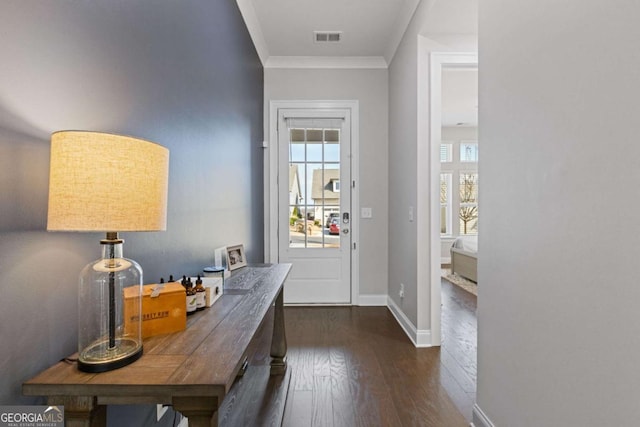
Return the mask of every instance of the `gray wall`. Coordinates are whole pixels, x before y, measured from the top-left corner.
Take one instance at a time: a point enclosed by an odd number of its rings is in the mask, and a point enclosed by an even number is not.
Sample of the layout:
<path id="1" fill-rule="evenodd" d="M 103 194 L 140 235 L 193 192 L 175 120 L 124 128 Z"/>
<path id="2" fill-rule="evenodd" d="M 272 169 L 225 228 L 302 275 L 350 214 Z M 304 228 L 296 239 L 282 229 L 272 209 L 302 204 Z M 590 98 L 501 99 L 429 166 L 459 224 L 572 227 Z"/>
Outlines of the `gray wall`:
<path id="1" fill-rule="evenodd" d="M 250 262 L 263 261 L 263 171 L 261 142 L 263 138 L 263 71 L 235 1 L 167 0 L 122 1 L 118 0 L 70 1 L 13 0 L 0 2 L 0 58 L 0 255 L 0 404 L 30 403 L 35 399 L 21 397 L 21 383 L 52 363 L 76 350 L 77 316 L 77 277 L 83 265 L 100 256 L 99 234 L 49 233 L 45 231 L 48 187 L 49 135 L 54 130 L 77 129 L 123 133 L 151 140 L 170 148 L 168 230 L 156 233 L 125 233 L 125 255 L 138 261 L 145 271 L 145 282 L 157 281 L 162 276 L 195 273 L 212 262 L 214 247 L 244 242 Z M 130 413 L 137 420 L 148 418 L 147 413 L 137 414 Z"/>
<path id="2" fill-rule="evenodd" d="M 393 219 L 392 231 L 389 235 L 389 296 L 419 331 L 431 331 L 430 312 L 431 297 L 428 280 L 430 273 L 425 272 L 422 283 L 418 283 L 418 264 L 428 270 L 430 263 L 429 242 L 419 241 L 417 237 L 419 220 L 429 225 L 429 213 L 417 211 L 418 193 L 418 169 L 417 165 L 418 139 L 418 120 L 429 122 L 429 117 L 418 117 L 418 38 L 423 36 L 425 45 L 432 52 L 461 51 L 471 52 L 477 50 L 477 4 L 468 0 L 421 0 L 389 67 L 389 217 Z M 405 285 L 404 299 L 399 297 L 400 283 Z M 414 222 L 409 221 L 409 207 L 414 209 Z M 458 16 L 456 27 L 451 22 L 451 16 Z M 428 82 L 429 74 L 421 76 Z M 418 260 L 417 252 L 425 255 Z M 443 26 L 448 26 L 444 33 Z"/>
<path id="3" fill-rule="evenodd" d="M 480 160 L 481 250 L 479 260 L 478 332 L 478 377 L 477 404 L 496 426 L 636 426 L 640 417 L 640 370 L 638 364 L 640 345 L 638 250 L 634 242 L 640 234 L 638 187 L 640 180 L 640 148 L 635 127 L 640 96 L 640 57 L 638 53 L 640 3 L 635 1 L 567 0 L 563 1 L 513 2 L 483 0 L 480 12 Z"/>
<path id="4" fill-rule="evenodd" d="M 387 296 L 388 227 L 388 164 L 386 156 L 388 149 L 388 71 L 384 69 L 274 69 L 266 68 L 265 73 L 265 125 L 268 133 L 269 119 L 269 102 L 275 100 L 358 100 L 360 117 L 359 149 L 360 185 L 360 207 L 372 207 L 373 219 L 360 219 L 360 295 Z"/>

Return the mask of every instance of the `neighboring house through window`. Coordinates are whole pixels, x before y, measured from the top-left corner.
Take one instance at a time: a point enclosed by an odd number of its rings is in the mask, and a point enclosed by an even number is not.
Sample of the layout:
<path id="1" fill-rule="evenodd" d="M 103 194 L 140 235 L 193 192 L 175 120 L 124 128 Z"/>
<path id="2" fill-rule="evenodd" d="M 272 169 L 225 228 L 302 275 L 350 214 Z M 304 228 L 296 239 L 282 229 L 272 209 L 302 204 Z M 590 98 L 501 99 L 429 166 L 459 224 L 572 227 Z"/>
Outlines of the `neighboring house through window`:
<path id="1" fill-rule="evenodd" d="M 324 224 L 330 213 L 340 213 L 340 169 L 314 169 L 312 177 L 312 188 L 311 197 L 315 206 L 315 220 L 321 220 Z"/>

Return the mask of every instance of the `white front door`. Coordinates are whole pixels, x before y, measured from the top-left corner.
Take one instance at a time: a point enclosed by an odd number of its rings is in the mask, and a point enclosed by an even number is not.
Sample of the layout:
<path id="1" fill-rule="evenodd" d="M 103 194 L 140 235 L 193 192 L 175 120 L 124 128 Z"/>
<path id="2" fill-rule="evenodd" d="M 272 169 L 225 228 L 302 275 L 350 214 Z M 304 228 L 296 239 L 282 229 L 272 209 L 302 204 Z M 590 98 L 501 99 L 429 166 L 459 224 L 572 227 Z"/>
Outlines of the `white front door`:
<path id="1" fill-rule="evenodd" d="M 292 269 L 288 279 L 285 294 L 285 303 L 351 303 L 351 297 L 351 151 L 351 114 L 349 109 L 278 109 L 278 257 L 280 262 L 292 263 Z"/>

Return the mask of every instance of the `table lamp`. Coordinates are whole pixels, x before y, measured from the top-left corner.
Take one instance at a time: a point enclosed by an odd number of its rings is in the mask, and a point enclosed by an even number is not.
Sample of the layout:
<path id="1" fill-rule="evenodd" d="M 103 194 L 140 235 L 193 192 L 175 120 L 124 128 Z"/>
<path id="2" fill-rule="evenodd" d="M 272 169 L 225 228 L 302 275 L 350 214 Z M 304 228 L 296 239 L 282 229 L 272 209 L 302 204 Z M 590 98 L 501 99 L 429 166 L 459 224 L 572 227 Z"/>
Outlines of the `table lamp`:
<path id="1" fill-rule="evenodd" d="M 85 372 L 103 372 L 126 366 L 141 357 L 143 351 L 141 328 L 142 270 L 136 262 L 123 257 L 123 240 L 118 237 L 118 231 L 161 231 L 166 229 L 166 216 L 169 152 L 166 148 L 150 142 L 126 136 L 84 131 L 61 131 L 52 133 L 47 231 L 63 231 L 106 232 L 106 238 L 100 241 L 102 248 L 102 258 L 88 264 L 81 272 L 78 296 L 78 369 Z"/>

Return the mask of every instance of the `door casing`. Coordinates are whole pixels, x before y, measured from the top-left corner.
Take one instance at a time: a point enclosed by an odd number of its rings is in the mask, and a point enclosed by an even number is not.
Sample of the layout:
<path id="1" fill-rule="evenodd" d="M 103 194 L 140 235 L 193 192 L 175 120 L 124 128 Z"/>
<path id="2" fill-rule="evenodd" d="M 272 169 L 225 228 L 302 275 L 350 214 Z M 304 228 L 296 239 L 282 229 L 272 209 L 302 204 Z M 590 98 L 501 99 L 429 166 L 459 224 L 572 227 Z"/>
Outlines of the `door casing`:
<path id="1" fill-rule="evenodd" d="M 264 232 L 265 242 L 265 262 L 272 263 L 279 263 L 278 254 L 278 110 L 283 109 L 295 109 L 324 110 L 347 109 L 351 111 L 351 174 L 352 178 L 351 189 L 351 246 L 351 305 L 359 305 L 359 252 L 358 248 L 360 231 L 359 222 L 360 203 L 359 188 L 359 102 L 355 100 L 337 100 L 333 101 L 311 100 L 274 100 L 270 102 L 269 115 L 269 142 L 265 142 L 264 173 L 264 202 L 265 228 Z"/>
<path id="2" fill-rule="evenodd" d="M 430 336 L 428 342 L 418 343 L 418 346 L 441 346 L 441 273 L 440 210 L 440 159 L 439 154 L 441 138 L 442 108 L 442 68 L 446 66 L 478 67 L 478 53 L 452 52 L 431 52 L 425 39 L 421 37 L 419 41 L 418 74 L 418 142 L 418 189 L 417 210 L 419 214 L 417 229 L 417 282 L 418 304 L 417 309 L 418 329 L 430 329 Z M 429 299 L 421 299 L 419 295 L 429 295 Z"/>

